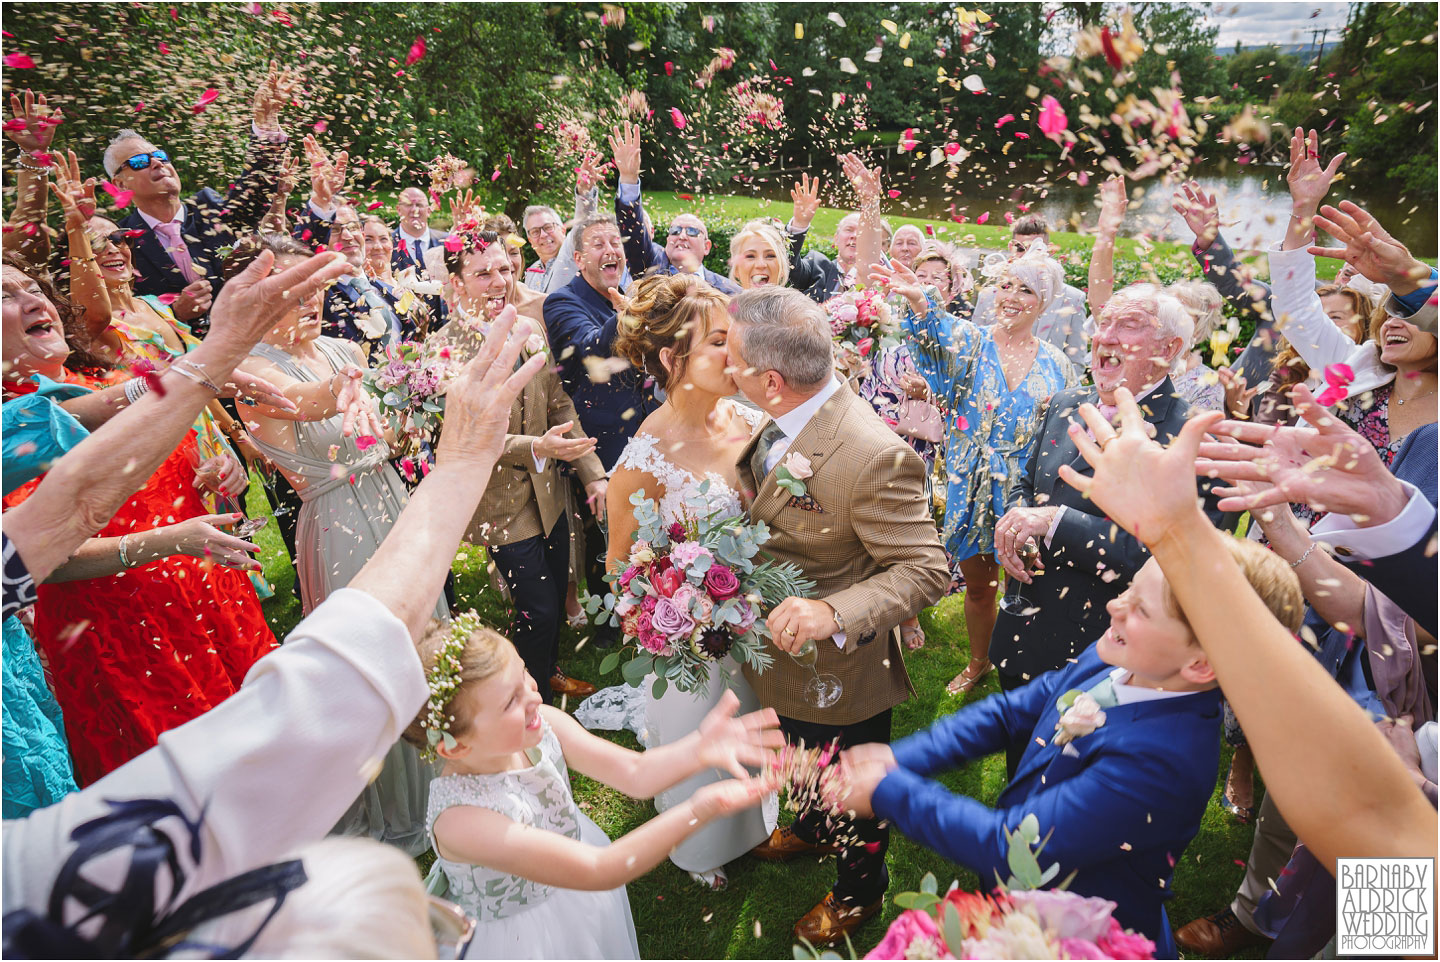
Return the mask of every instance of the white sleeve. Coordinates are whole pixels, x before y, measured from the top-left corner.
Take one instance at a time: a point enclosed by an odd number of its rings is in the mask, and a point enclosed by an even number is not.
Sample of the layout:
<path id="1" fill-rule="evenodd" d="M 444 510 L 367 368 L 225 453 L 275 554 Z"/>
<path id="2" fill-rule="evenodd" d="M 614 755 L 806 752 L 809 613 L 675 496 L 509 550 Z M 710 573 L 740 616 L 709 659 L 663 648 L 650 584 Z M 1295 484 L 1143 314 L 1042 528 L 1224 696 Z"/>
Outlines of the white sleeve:
<path id="1" fill-rule="evenodd" d="M 181 899 L 225 878 L 275 861 L 326 835 L 364 788 L 379 761 L 426 702 L 427 689 L 420 661 L 405 624 L 373 597 L 356 589 L 337 590 L 289 634 L 283 647 L 256 661 L 239 691 L 213 710 L 159 737 L 158 744 L 89 787 L 27 817 L 3 824 L 3 911 L 26 907 L 44 914 L 55 877 L 73 848 L 72 830 L 110 811 L 110 800 L 166 798 L 201 825 L 198 863 L 187 864 Z"/>
<path id="2" fill-rule="evenodd" d="M 1350 397 L 1393 381 L 1394 372 L 1382 364 L 1376 346 L 1370 340 L 1356 346 L 1326 315 L 1320 298 L 1316 293 L 1315 257 L 1305 249 L 1285 250 L 1273 248 L 1268 252 L 1272 287 L 1271 304 L 1280 331 L 1310 368 L 1318 375 L 1327 366 L 1343 362 L 1350 366 L 1355 378 L 1349 387 Z"/>
<path id="3" fill-rule="evenodd" d="M 1409 495 L 1409 501 L 1398 515 L 1388 522 L 1364 528 L 1359 527 L 1350 516 L 1331 513 L 1314 524 L 1310 532 L 1312 540 L 1326 542 L 1346 561 L 1369 560 L 1395 555 L 1410 548 L 1428 533 L 1430 525 L 1436 516 L 1436 509 L 1414 484 L 1401 480 Z"/>

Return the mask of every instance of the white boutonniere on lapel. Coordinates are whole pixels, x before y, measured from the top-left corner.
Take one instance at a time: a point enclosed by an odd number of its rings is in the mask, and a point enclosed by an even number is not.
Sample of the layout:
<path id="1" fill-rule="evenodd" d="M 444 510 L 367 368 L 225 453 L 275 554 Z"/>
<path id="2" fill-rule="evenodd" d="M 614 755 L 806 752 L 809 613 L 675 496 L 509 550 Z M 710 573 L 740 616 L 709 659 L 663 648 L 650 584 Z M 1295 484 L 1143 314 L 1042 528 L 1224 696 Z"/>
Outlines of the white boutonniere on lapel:
<path id="1" fill-rule="evenodd" d="M 778 485 L 796 497 L 804 497 L 808 492 L 803 480 L 813 476 L 813 468 L 810 461 L 802 454 L 792 451 L 787 454 L 775 471 Z"/>
<path id="2" fill-rule="evenodd" d="M 1065 745 L 1077 738 L 1091 733 L 1105 724 L 1106 714 L 1092 695 L 1072 688 L 1057 700 L 1057 709 L 1061 712 L 1052 741 L 1058 745 Z"/>

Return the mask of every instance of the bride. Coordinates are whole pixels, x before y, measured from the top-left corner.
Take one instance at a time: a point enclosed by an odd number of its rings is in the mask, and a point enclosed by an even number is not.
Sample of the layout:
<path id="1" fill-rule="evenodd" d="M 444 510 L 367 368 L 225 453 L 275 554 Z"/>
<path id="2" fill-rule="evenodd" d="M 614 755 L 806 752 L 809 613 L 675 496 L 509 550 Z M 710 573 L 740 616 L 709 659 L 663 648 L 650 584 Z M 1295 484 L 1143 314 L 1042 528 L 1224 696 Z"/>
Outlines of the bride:
<path id="1" fill-rule="evenodd" d="M 684 503 L 708 480 L 705 496 L 710 507 L 731 516 L 742 514 L 735 463 L 764 415 L 729 398 L 738 391 L 727 369 L 728 298 L 695 275 L 647 276 L 634 286 L 629 304 L 622 308 L 613 353 L 653 376 L 666 392 L 666 403 L 647 417 L 618 460 L 610 478 L 607 499 L 609 525 L 607 571 L 623 566 L 638 526 L 629 499 L 638 490 L 658 501 L 663 519 L 673 522 L 684 513 Z M 709 690 L 690 694 L 670 686 L 658 700 L 651 695 L 652 675 L 638 689 L 625 685 L 601 691 L 576 713 L 590 727 L 616 728 L 614 706 L 644 699 L 643 745 L 653 748 L 691 733 L 729 686 L 740 696 L 742 713 L 761 707 L 732 657 L 727 655 L 710 673 Z M 767 839 L 776 817 L 773 798 L 765 806 L 712 822 L 675 848 L 670 859 L 697 880 L 718 890 L 726 881 L 723 865 Z M 713 770 L 685 780 L 654 799 L 658 812 L 679 804 L 704 785 L 728 776 Z M 610 715 L 609 722 L 598 722 L 600 712 Z"/>

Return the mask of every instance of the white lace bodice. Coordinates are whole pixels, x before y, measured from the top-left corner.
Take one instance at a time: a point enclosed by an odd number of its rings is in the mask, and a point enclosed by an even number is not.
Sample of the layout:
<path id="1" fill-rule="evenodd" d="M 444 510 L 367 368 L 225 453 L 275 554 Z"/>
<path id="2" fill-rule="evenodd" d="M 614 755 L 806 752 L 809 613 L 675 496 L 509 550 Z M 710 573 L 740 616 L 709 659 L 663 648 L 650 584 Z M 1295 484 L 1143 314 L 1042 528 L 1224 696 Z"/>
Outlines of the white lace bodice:
<path id="1" fill-rule="evenodd" d="M 743 512 L 740 496 L 717 472 L 706 472 L 702 478 L 675 464 L 666 457 L 661 439 L 642 431 L 632 437 L 615 465 L 615 469 L 628 468 L 648 474 L 656 478 L 662 486 L 658 499 L 661 516 L 667 523 L 681 519 L 686 512 L 685 505 L 705 480 L 710 483 L 705 495 L 708 507 L 724 516 L 738 516 Z M 765 417 L 764 412 L 736 403 L 735 408 L 753 430 Z M 646 497 L 655 497 L 655 492 L 646 491 Z"/>

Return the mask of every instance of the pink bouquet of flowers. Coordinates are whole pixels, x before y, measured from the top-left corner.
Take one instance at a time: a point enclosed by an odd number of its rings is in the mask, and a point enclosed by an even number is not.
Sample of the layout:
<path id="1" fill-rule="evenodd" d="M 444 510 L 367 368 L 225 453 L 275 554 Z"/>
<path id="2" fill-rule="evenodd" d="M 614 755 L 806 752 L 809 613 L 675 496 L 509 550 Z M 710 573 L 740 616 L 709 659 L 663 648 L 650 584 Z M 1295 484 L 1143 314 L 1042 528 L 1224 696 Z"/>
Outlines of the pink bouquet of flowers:
<path id="1" fill-rule="evenodd" d="M 386 347 L 382 365 L 365 372 L 365 383 L 376 400 L 377 409 L 398 433 L 413 439 L 432 438 L 444 411 L 443 394 L 450 381 L 459 371 L 451 359 L 448 348 L 443 347 L 438 351 L 429 351 L 419 342 L 405 341 Z"/>
<path id="2" fill-rule="evenodd" d="M 881 292 L 860 286 L 832 298 L 823 305 L 827 313 L 835 341 L 844 349 L 851 350 L 863 357 L 867 356 L 877 347 L 888 347 L 899 343 L 899 324 Z"/>
<path id="3" fill-rule="evenodd" d="M 770 536 L 764 523 L 749 524 L 741 517 L 722 517 L 716 512 L 703 513 L 706 481 L 690 504 L 698 513 L 666 525 L 655 502 L 639 490 L 630 497 L 639 526 L 624 567 L 606 576 L 613 590 L 602 597 L 592 594 L 585 604 L 596 623 L 621 627 L 626 645 L 602 659 L 602 674 L 619 667 L 626 681 L 637 688 L 648 674 L 655 673 L 654 694 L 658 698 L 671 683 L 685 692 L 705 692 L 711 665 L 729 654 L 759 672 L 773 664 L 765 645 L 770 635 L 762 615 L 786 597 L 808 595 L 814 586 L 795 565 L 754 559 Z M 633 656 L 621 664 L 621 657 L 629 651 Z"/>

